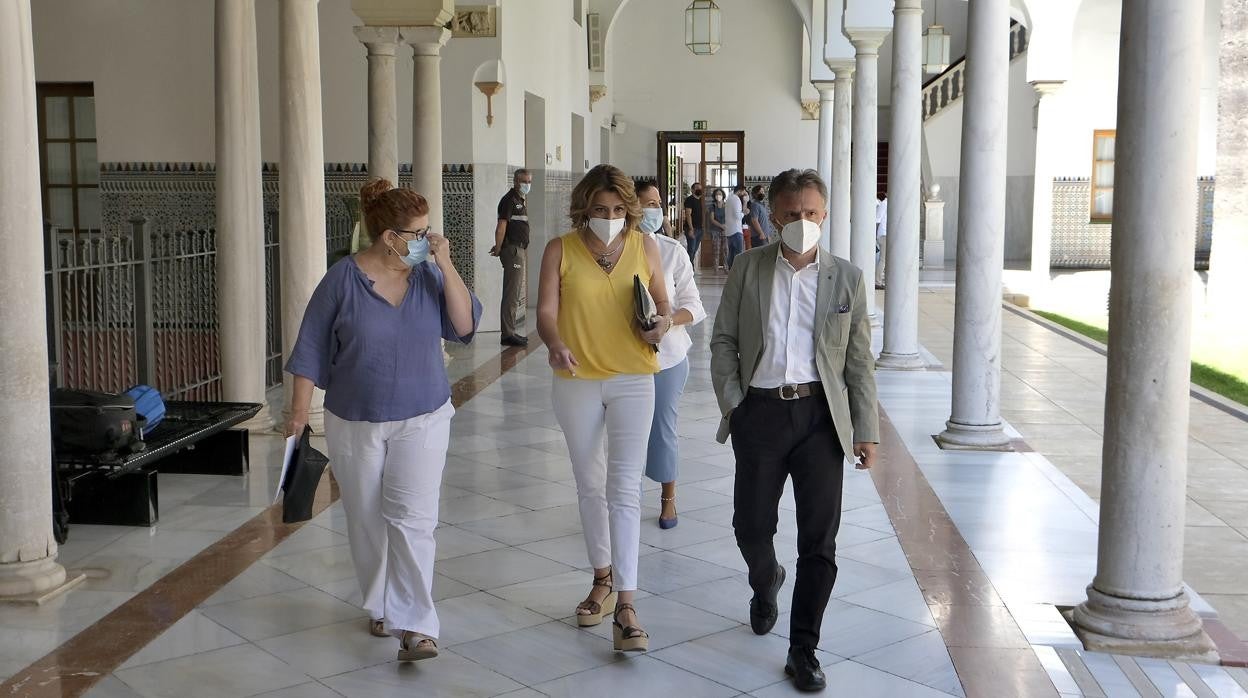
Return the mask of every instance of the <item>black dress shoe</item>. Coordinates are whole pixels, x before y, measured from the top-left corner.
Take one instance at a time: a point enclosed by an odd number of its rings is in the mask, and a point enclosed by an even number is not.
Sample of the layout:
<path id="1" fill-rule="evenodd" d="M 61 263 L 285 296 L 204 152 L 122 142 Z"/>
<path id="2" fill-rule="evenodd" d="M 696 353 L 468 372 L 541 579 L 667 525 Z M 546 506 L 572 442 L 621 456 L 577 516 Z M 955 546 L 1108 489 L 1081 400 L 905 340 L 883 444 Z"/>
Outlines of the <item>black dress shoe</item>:
<path id="1" fill-rule="evenodd" d="M 756 594 L 750 601 L 750 612 L 751 628 L 756 635 L 766 635 L 773 628 L 778 616 L 777 596 L 785 580 L 786 575 L 785 570 L 782 566 L 777 565 L 776 571 L 772 585 L 768 590 L 765 598 Z"/>
<path id="2" fill-rule="evenodd" d="M 516 335 L 510 335 L 508 336 L 504 336 L 501 340 L 502 345 L 514 347 L 526 347 L 528 343 L 527 338 Z"/>
<path id="3" fill-rule="evenodd" d="M 813 649 L 804 647 L 790 647 L 784 673 L 792 679 L 794 686 L 797 690 L 810 692 L 823 690 L 826 686 L 826 679 L 817 659 Z"/>

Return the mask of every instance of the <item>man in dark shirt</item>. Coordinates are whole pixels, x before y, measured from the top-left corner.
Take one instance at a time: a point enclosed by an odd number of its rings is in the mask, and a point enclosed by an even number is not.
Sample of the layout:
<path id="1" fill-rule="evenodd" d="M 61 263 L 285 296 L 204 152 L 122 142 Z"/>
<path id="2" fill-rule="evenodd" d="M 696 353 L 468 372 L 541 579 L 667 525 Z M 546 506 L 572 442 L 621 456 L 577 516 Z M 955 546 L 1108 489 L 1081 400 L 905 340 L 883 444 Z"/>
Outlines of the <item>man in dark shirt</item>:
<path id="1" fill-rule="evenodd" d="M 500 315 L 501 345 L 521 347 L 527 346 L 527 338 L 516 333 L 516 315 L 525 278 L 526 252 L 529 241 L 529 224 L 527 212 L 527 196 L 530 190 L 532 179 L 530 172 L 519 168 L 514 174 L 513 187 L 503 196 L 498 205 L 498 221 L 496 229 L 496 242 L 489 254 L 499 257 L 503 267 L 503 284 Z"/>
<path id="2" fill-rule="evenodd" d="M 683 225 L 690 257 L 696 270 L 697 266 L 696 256 L 703 233 L 703 218 L 704 214 L 703 195 L 703 188 L 701 182 L 693 182 L 691 194 L 685 199 L 683 207 Z"/>

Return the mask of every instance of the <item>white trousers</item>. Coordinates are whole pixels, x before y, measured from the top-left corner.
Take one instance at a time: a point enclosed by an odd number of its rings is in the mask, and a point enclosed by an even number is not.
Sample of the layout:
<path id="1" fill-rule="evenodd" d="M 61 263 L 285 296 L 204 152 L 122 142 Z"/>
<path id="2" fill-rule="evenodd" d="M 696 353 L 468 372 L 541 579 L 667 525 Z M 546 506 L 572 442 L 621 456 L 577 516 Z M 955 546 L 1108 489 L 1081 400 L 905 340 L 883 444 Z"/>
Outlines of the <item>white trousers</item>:
<path id="1" fill-rule="evenodd" d="M 590 563 L 596 569 L 612 566 L 614 588 L 619 591 L 635 591 L 637 587 L 637 566 L 640 538 L 640 489 L 654 409 L 654 377 L 650 375 L 623 375 L 600 381 L 554 377 L 553 404 L 556 417 L 565 435 L 576 481 L 581 521 Z M 603 449 L 604 432 L 606 436 L 606 453 Z"/>
<path id="2" fill-rule="evenodd" d="M 366 610 L 372 619 L 385 618 L 387 631 L 399 637 L 405 629 L 437 638 L 440 628 L 432 598 L 435 541 L 441 480 L 449 442 L 450 420 L 456 411 L 449 401 L 433 412 L 402 421 L 379 423 L 347 421 L 325 411 L 325 431 L 332 471 L 337 480 L 347 520 L 349 545 Z"/>

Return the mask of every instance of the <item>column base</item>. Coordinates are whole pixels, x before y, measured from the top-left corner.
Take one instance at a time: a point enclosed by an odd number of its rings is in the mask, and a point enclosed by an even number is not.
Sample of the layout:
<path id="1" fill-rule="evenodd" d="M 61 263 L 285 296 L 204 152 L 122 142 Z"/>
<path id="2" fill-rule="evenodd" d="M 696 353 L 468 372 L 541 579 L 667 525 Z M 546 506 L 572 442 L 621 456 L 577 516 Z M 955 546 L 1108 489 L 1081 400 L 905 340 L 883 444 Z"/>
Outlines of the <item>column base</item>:
<path id="1" fill-rule="evenodd" d="M 38 560 L 26 562 L 0 563 L 0 601 L 13 603 L 34 604 L 41 603 L 81 583 L 80 574 L 71 579 L 63 566 L 58 563 L 54 556 Z"/>
<path id="2" fill-rule="evenodd" d="M 868 316 L 871 327 L 882 327 L 883 323 L 883 318 L 882 314 L 878 310 Z"/>
<path id="3" fill-rule="evenodd" d="M 899 354 L 887 352 L 882 352 L 877 359 L 876 364 L 876 368 L 882 370 L 923 370 L 927 367 L 926 363 L 918 353 L 910 354 Z"/>
<path id="4" fill-rule="evenodd" d="M 1219 656 L 1214 643 L 1204 630 L 1202 621 L 1190 607 L 1185 591 L 1170 599 L 1146 600 L 1117 597 L 1100 592 L 1091 585 L 1087 588 L 1088 600 L 1076 607 L 1072 613 L 1074 630 L 1088 650 L 1218 664 Z"/>
<path id="5" fill-rule="evenodd" d="M 258 433 L 267 433 L 272 431 L 274 424 L 274 414 L 271 406 L 266 400 L 257 414 L 250 419 L 237 425 L 235 428 L 247 430 Z"/>
<path id="6" fill-rule="evenodd" d="M 1001 423 L 989 425 L 967 425 L 948 420 L 944 431 L 935 437 L 938 445 L 945 450 L 1006 451 L 1012 451 L 1010 436 L 1005 434 Z"/>

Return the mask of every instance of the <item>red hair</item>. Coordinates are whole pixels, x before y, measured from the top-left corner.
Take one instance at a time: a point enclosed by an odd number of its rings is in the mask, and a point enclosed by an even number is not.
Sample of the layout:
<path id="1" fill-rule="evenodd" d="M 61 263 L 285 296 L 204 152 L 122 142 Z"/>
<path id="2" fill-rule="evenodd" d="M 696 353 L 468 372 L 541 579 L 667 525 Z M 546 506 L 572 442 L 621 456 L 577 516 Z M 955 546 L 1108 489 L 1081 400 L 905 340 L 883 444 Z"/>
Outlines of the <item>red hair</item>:
<path id="1" fill-rule="evenodd" d="M 429 205 L 423 196 L 409 189 L 397 188 L 389 181 L 383 178 L 373 178 L 360 191 L 361 208 L 370 239 L 376 241 L 385 230 L 403 227 L 413 219 L 429 214 Z"/>

